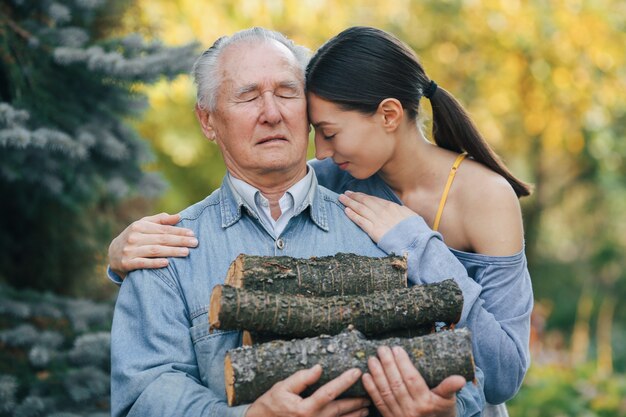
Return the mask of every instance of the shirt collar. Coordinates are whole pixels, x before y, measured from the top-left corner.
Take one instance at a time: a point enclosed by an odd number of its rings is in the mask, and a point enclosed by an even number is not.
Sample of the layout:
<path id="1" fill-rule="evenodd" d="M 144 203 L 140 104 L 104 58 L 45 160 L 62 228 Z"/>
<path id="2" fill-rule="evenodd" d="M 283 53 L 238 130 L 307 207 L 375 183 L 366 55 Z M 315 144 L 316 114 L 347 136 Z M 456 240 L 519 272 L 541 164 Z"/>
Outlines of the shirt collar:
<path id="1" fill-rule="evenodd" d="M 258 219 L 258 215 L 255 197 L 259 190 L 244 181 L 235 178 L 228 172 L 222 183 L 221 188 L 222 195 L 221 202 L 222 227 L 226 228 L 237 222 L 242 217 L 241 206 L 245 207 L 251 216 Z M 311 207 L 310 214 L 311 218 L 316 225 L 325 231 L 329 230 L 327 221 L 326 210 L 317 191 L 318 183 L 313 168 L 307 164 L 308 171 L 305 177 L 292 186 L 287 192 L 293 200 L 294 204 L 294 217 L 303 212 L 307 207 Z"/>
<path id="2" fill-rule="evenodd" d="M 252 212 L 258 217 L 257 196 L 260 192 L 256 188 L 244 181 L 236 178 L 228 172 L 227 177 L 234 194 L 238 196 L 240 201 L 240 204 L 245 206 L 248 210 Z"/>
<path id="3" fill-rule="evenodd" d="M 259 204 L 264 198 L 258 189 L 248 183 L 233 176 L 227 172 L 227 176 L 234 193 L 238 194 L 249 209 L 253 209 L 258 216 Z M 287 198 L 291 199 L 292 207 L 297 209 L 304 204 L 311 188 L 311 184 L 313 176 L 313 171 L 307 164 L 307 174 L 300 180 L 286 191 L 281 200 Z M 303 210 L 293 210 L 300 212 Z"/>

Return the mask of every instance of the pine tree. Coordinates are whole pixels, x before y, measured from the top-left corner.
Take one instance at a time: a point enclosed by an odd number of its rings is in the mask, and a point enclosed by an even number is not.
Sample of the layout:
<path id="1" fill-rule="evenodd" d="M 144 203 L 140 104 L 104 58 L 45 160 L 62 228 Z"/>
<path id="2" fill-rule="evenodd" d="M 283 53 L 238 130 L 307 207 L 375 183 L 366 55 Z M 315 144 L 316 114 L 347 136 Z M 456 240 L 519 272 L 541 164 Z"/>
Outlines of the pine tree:
<path id="1" fill-rule="evenodd" d="M 110 217 L 102 216 L 113 203 L 135 195 L 154 196 L 164 187 L 161 178 L 141 169 L 152 155 L 146 143 L 128 124 L 129 118 L 138 116 L 146 106 L 146 100 L 137 87 L 166 77 L 170 79 L 190 69 L 196 48 L 194 44 L 169 48 L 156 41 L 147 41 L 137 34 L 118 37 L 111 36 L 130 2 L 115 0 L 4 0 L 0 4 L 0 201 L 0 277 L 17 286 L 66 290 L 70 282 L 93 268 L 96 253 L 101 252 L 110 238 Z"/>

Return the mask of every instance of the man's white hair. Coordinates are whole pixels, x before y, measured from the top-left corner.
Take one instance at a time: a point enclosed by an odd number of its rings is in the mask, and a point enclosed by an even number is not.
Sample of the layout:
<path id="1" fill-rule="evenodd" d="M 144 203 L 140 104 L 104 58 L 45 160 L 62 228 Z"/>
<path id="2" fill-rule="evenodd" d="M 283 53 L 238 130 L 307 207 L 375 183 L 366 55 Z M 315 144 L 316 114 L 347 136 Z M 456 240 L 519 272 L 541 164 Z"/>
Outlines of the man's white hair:
<path id="1" fill-rule="evenodd" d="M 197 88 L 197 104 L 202 110 L 214 111 L 216 107 L 218 91 L 222 81 L 219 69 L 219 59 L 224 50 L 229 46 L 244 41 L 254 41 L 263 42 L 273 40 L 282 44 L 288 48 L 293 54 L 297 61 L 302 72 L 302 79 L 304 84 L 304 76 L 307 64 L 310 58 L 310 52 L 307 48 L 297 45 L 282 34 L 278 32 L 258 27 L 254 27 L 237 32 L 231 36 L 224 36 L 217 39 L 211 47 L 204 51 L 194 64 L 192 70 L 192 76 Z"/>

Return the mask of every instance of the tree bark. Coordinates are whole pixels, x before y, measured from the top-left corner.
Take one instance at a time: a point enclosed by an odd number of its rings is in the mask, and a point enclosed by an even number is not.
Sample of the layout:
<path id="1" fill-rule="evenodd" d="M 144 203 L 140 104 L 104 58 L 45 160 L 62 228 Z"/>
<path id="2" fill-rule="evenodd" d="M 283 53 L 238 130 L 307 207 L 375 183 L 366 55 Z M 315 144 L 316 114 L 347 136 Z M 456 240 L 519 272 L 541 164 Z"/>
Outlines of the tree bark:
<path id="1" fill-rule="evenodd" d="M 297 294 L 309 296 L 323 296 L 369 294 L 378 291 L 407 287 L 407 265 L 405 257 L 393 256 L 378 258 L 341 253 L 332 256 L 303 259 L 288 257 L 266 257 L 241 254 L 232 262 L 224 284 L 239 288 L 265 291 L 280 294 Z"/>
<path id="2" fill-rule="evenodd" d="M 437 283 L 379 292 L 371 295 L 355 296 L 308 297 L 274 294 L 266 292 L 241 289 L 228 286 L 215 286 L 211 297 L 209 313 L 210 328 L 246 330 L 260 332 L 271 332 L 288 338 L 317 336 L 323 334 L 337 334 L 351 324 L 366 335 L 374 335 L 402 329 L 414 329 L 437 322 L 456 323 L 460 318 L 463 302 L 462 292 L 454 280 L 447 280 Z"/>
<path id="3" fill-rule="evenodd" d="M 350 368 L 357 368 L 367 372 L 367 358 L 375 356 L 378 346 L 400 346 L 405 349 L 430 388 L 437 386 L 442 380 L 451 375 L 461 375 L 468 381 L 474 380 L 474 367 L 470 332 L 465 329 L 451 331 L 445 331 L 425 336 L 413 338 L 394 338 L 373 341 L 365 339 L 361 333 L 355 330 L 349 330 L 332 337 L 326 336 L 288 341 L 275 341 L 252 347 L 248 346 L 230 350 L 225 357 L 225 380 L 228 405 L 233 406 L 252 402 L 278 382 L 300 370 L 309 368 L 318 363 L 324 368 L 321 378 L 305 392 L 305 396 Z M 344 397 L 367 396 L 366 392 L 360 380 L 343 394 Z"/>
<path id="4" fill-rule="evenodd" d="M 410 338 L 427 335 L 435 332 L 435 326 L 431 325 L 426 325 L 408 329 L 401 329 L 368 336 L 374 340 L 382 340 L 397 337 Z M 245 332 L 247 338 L 242 345 L 256 345 L 276 340 L 289 340 L 293 338 L 286 336 L 270 332 L 249 332 Z"/>

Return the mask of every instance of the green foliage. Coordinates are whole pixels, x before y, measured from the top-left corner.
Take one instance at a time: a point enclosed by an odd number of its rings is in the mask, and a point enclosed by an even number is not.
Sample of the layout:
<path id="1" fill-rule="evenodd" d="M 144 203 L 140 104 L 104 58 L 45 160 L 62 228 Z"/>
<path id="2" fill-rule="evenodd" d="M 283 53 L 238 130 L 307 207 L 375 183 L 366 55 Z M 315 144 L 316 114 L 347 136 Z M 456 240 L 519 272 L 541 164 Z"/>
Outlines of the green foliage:
<path id="1" fill-rule="evenodd" d="M 144 166 L 163 173 L 172 185 L 159 206 L 174 212 L 208 195 L 219 183 L 225 168 L 216 146 L 202 136 L 193 112 L 194 94 L 190 79 L 182 76 L 173 83 L 159 82 L 146 90 L 137 83 L 157 80 L 162 72 L 169 78 L 179 72 L 165 62 L 189 63 L 189 50 L 172 60 L 141 60 L 169 50 L 125 35 L 130 29 L 176 44 L 200 40 L 205 47 L 220 36 L 255 24 L 278 30 L 312 49 L 349 25 L 371 25 L 394 32 L 418 53 L 429 75 L 463 102 L 482 132 L 516 174 L 536 185 L 534 196 L 523 200 L 527 252 L 536 298 L 551 307 L 546 330 L 564 332 L 565 347 L 576 321 L 577 302 L 583 291 L 592 291 L 593 306 L 589 320 L 589 358 L 594 358 L 600 305 L 606 298 L 623 299 L 626 295 L 626 101 L 623 93 L 626 82 L 626 3 L 620 0 L 509 1 L 433 0 L 400 2 L 320 1 L 176 0 L 89 0 L 63 1 L 6 0 L 0 3 L 0 190 L 0 275 L 19 285 L 36 285 L 67 291 L 68 271 L 77 275 L 105 249 L 111 233 L 112 206 L 124 196 L 146 189 L 141 165 L 147 156 L 140 136 L 148 139 L 157 157 Z M 528 415 L 625 415 L 623 375 L 601 379 L 586 368 L 533 367 L 522 390 L 510 405 L 512 417 Z M 614 370 L 626 371 L 626 303 L 615 303 L 612 335 Z M 0 408 L 24 403 L 36 409 L 37 399 L 26 402 L 22 392 L 17 404 L 9 405 L 14 383 L 0 374 Z M 139 114 L 145 92 L 151 106 L 140 120 L 131 119 L 132 130 L 122 121 Z M 32 356 L 43 362 L 44 352 Z M 591 399 L 594 383 L 598 400 Z"/>
<path id="2" fill-rule="evenodd" d="M 110 374 L 110 325 L 113 312 L 113 302 L 96 303 L 86 300 L 66 298 L 50 294 L 31 291 L 19 291 L 0 284 L 0 417 L 10 417 L 53 415 L 74 415 L 91 416 L 109 412 Z"/>
<path id="3" fill-rule="evenodd" d="M 170 79 L 189 69 L 195 53 L 195 44 L 169 49 L 157 41 L 145 41 L 136 34 L 113 39 L 109 34 L 121 28 L 121 20 L 111 25 L 131 4 L 115 0 L 80 1 L 69 2 L 14 0 L 0 4 L 0 191 L 5 198 L 0 213 L 2 233 L 0 240 L 0 275 L 15 285 L 68 291 L 73 281 L 92 271 L 96 260 L 111 237 L 111 208 L 116 202 L 134 195 L 154 197 L 163 189 L 163 183 L 159 176 L 142 169 L 152 157 L 148 145 L 128 123 L 128 119 L 140 115 L 146 104 L 145 96 L 139 92 L 138 83 L 153 83 L 165 77 Z"/>
<path id="4" fill-rule="evenodd" d="M 600 417 L 613 417 L 626 416 L 626 375 L 600 376 L 594 373 L 595 367 L 593 363 L 574 369 L 566 368 L 555 365 L 547 366 L 536 366 L 532 367 L 519 394 L 511 401 L 507 403 L 511 417 L 571 416 Z"/>
<path id="5" fill-rule="evenodd" d="M 547 328 L 564 330 L 566 340 L 575 323 L 577 299 L 588 284 L 595 293 L 597 303 L 593 310 L 591 330 L 595 329 L 597 306 L 605 297 L 626 297 L 626 96 L 622 93 L 626 84 L 626 3 L 619 0 L 596 2 L 591 0 L 521 1 L 434 0 L 398 2 L 364 2 L 360 0 L 302 2 L 293 0 L 254 2 L 245 0 L 217 1 L 208 5 L 186 0 L 138 0 L 145 15 L 144 23 L 165 39 L 180 41 L 199 38 L 206 47 L 218 37 L 255 24 L 278 30 L 313 50 L 350 25 L 370 25 L 391 31 L 417 52 L 428 75 L 462 102 L 483 134 L 517 176 L 536 185 L 533 196 L 522 199 L 527 257 L 537 300 L 553 300 Z M 214 147 L 204 141 L 192 116 L 193 91 L 188 80 L 174 90 L 159 86 L 148 90 L 152 112 L 138 126 L 157 151 L 158 162 L 173 185 L 161 202 L 161 207 L 175 212 L 207 195 L 217 181 L 204 175 L 221 175 L 222 163 Z M 625 330 L 626 303 L 616 303 L 614 313 L 615 335 Z M 626 370 L 623 349 L 614 348 L 615 370 Z M 158 119 L 171 111 L 185 117 Z"/>

